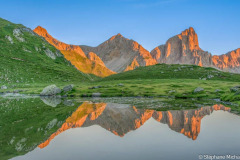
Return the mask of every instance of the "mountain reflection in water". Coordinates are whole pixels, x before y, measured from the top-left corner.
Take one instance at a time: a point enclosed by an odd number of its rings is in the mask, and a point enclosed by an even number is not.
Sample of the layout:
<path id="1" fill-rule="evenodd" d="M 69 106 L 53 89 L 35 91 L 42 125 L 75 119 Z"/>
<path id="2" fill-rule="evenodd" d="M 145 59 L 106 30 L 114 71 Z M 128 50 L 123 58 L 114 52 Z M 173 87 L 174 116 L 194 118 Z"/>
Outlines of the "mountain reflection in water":
<path id="1" fill-rule="evenodd" d="M 200 132 L 201 120 L 204 116 L 209 115 L 214 111 L 221 110 L 226 111 L 230 111 L 230 108 L 217 104 L 210 107 L 210 106 L 189 110 L 181 110 L 161 111 L 157 111 L 149 109 L 138 109 L 134 106 L 124 104 L 106 103 L 97 103 L 85 102 L 80 106 L 79 106 L 75 112 L 71 116 L 66 119 L 65 123 L 54 133 L 44 142 L 39 145 L 39 148 L 43 148 L 47 146 L 56 136 L 65 131 L 71 128 L 88 127 L 94 125 L 98 125 L 113 133 L 118 136 L 122 137 L 129 132 L 137 129 L 140 127 L 148 120 L 152 117 L 157 121 L 164 124 L 167 124 L 171 130 L 181 133 L 195 141 Z"/>

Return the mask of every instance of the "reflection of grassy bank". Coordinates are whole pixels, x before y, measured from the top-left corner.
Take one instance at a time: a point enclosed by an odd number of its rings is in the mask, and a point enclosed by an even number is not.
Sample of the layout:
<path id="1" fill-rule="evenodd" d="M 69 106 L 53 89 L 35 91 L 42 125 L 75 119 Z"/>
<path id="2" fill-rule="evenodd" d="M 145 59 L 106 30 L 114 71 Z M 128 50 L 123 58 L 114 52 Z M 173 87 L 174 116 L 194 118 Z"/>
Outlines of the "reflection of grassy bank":
<path id="1" fill-rule="evenodd" d="M 43 141 L 47 138 L 60 127 L 65 120 L 79 105 L 71 106 L 65 106 L 62 104 L 58 105 L 58 107 L 53 107 L 45 105 L 40 99 L 0 99 L 1 104 L 0 111 L 0 146 L 1 150 L 0 155 L 1 159 L 8 159 L 14 157 L 18 155 L 22 155 L 32 150 L 37 147 L 37 145 Z"/>
<path id="2" fill-rule="evenodd" d="M 184 110 L 193 109 L 206 106 L 211 106 L 217 104 L 221 104 L 227 107 L 233 108 L 230 111 L 239 114 L 240 112 L 239 107 L 237 104 L 233 104 L 228 102 L 224 102 L 212 99 L 192 98 L 185 99 L 175 98 L 163 98 L 165 97 L 159 98 L 139 97 L 104 97 L 102 98 L 82 98 L 78 100 L 83 101 L 91 101 L 95 103 L 103 102 L 106 103 L 131 104 L 129 105 L 134 106 L 140 109 L 152 109 L 158 111 L 179 110 Z"/>

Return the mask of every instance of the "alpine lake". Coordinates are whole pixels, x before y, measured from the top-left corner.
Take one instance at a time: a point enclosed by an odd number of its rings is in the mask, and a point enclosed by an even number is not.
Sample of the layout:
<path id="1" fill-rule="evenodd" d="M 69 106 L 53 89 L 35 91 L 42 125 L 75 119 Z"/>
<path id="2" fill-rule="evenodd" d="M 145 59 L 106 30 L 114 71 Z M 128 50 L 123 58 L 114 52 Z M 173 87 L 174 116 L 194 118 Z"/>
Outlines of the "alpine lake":
<path id="1" fill-rule="evenodd" d="M 224 103 L 217 100 L 210 100 L 205 102 L 194 99 L 181 100 L 161 98 L 143 98 L 139 97 L 119 98 L 79 98 L 77 99 L 54 97 L 24 96 L 20 95 L 2 95 L 0 99 L 0 155 L 1 159 L 22 160 L 71 160 L 91 160 L 95 159 L 106 160 L 118 159 L 141 160 L 149 159 L 156 160 L 161 159 L 168 160 L 192 160 L 215 156 L 238 156 L 240 145 L 240 116 L 236 113 L 232 113 L 228 103 Z"/>

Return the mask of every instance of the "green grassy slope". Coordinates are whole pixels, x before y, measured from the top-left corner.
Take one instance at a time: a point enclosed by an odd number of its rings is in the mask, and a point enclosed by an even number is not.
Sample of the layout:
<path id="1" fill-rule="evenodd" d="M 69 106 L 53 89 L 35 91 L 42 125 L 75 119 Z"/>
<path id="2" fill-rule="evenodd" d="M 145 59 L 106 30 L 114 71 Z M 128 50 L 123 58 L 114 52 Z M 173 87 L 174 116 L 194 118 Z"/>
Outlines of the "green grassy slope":
<path id="1" fill-rule="evenodd" d="M 174 64 L 170 65 L 166 64 L 156 64 L 158 65 L 144 67 L 140 67 L 134 70 L 126 72 L 124 72 L 104 78 L 102 81 L 116 80 L 120 80 L 141 79 L 201 79 L 214 80 L 229 81 L 236 82 L 240 82 L 240 74 L 236 74 L 225 72 L 220 71 L 213 68 L 207 67 L 203 67 L 192 65 L 180 65 Z"/>
<path id="2" fill-rule="evenodd" d="M 84 74 L 80 72 L 71 65 L 68 61 L 64 59 L 63 55 L 51 45 L 42 38 L 38 36 L 29 29 L 23 26 L 24 25 L 15 24 L 0 18 L 0 84 L 28 83 L 28 84 L 35 83 L 42 83 L 49 84 L 47 83 L 67 82 L 69 81 L 74 82 L 87 81 L 94 78 L 95 76 Z"/>
<path id="3" fill-rule="evenodd" d="M 118 96 L 127 97 L 134 97 L 138 96 L 145 97 L 154 97 L 169 96 L 181 99 L 190 98 L 213 99 L 217 98 L 223 101 L 227 101 L 232 102 L 236 104 L 240 104 L 240 94 L 234 93 L 230 91 L 230 88 L 236 86 L 240 85 L 240 75 L 231 73 L 223 72 L 217 70 L 213 68 L 207 68 L 191 65 L 175 65 L 159 64 L 159 65 L 144 67 L 140 67 L 132 71 L 125 72 L 114 75 L 101 79 L 97 81 L 86 84 L 82 84 L 76 85 L 76 89 L 73 95 L 80 96 L 92 96 L 93 93 L 101 93 L 101 96 L 106 97 L 114 97 Z M 204 91 L 196 93 L 193 91 L 198 87 L 204 88 Z M 235 110 L 240 110 L 239 107 Z"/>

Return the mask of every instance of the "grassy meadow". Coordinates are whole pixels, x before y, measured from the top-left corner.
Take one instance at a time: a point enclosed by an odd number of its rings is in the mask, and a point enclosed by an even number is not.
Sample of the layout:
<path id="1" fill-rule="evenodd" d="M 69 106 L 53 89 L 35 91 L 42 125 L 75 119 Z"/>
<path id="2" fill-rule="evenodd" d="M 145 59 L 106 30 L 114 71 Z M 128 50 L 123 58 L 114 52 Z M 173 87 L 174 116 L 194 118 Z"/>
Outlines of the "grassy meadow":
<path id="1" fill-rule="evenodd" d="M 132 71 L 124 72 L 104 78 L 99 78 L 93 81 L 77 82 L 72 81 L 66 82 L 38 83 L 20 84 L 12 84 L 12 89 L 10 84 L 10 87 L 8 91 L 13 92 L 20 89 L 20 93 L 29 94 L 39 94 L 43 88 L 51 84 L 55 84 L 61 88 L 69 84 L 74 84 L 74 89 L 66 96 L 77 97 L 91 97 L 95 93 L 101 93 L 101 97 L 170 97 L 178 99 L 198 98 L 205 99 L 219 99 L 223 101 L 232 102 L 236 104 L 240 104 L 240 95 L 230 91 L 230 88 L 239 85 L 240 75 L 224 72 L 222 72 L 212 68 L 207 68 L 190 65 L 173 65 L 159 64 L 159 65 L 144 67 L 140 67 Z M 205 90 L 194 94 L 194 90 L 199 86 Z"/>

